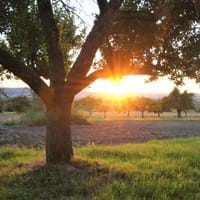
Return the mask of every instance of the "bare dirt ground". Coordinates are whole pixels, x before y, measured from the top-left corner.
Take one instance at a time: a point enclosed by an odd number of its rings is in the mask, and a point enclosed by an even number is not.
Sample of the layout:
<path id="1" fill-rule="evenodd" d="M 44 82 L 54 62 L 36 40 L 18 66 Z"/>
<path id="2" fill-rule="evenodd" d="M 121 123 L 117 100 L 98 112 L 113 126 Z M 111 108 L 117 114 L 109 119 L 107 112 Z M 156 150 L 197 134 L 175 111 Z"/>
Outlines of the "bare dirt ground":
<path id="1" fill-rule="evenodd" d="M 72 132 L 73 142 L 75 146 L 84 145 L 93 143 L 98 144 L 110 144 L 133 143 L 138 143 L 143 142 L 154 139 L 160 139 L 182 137 L 200 136 L 200 121 L 145 121 L 110 121 L 100 122 L 94 123 L 90 125 L 72 125 Z M 45 142 L 45 127 L 8 127 L 0 125 L 0 145 L 10 145 L 25 146 L 43 146 Z"/>

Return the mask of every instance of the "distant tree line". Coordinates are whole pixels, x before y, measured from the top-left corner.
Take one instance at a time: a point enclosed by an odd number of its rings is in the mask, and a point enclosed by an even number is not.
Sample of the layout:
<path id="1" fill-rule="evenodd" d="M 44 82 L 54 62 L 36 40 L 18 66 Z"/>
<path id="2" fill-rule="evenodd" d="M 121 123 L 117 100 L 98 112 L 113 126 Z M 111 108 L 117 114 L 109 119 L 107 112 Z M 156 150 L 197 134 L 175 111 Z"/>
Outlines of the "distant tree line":
<path id="1" fill-rule="evenodd" d="M 125 112 L 127 117 L 130 117 L 130 113 L 133 111 L 137 111 L 141 112 L 141 117 L 144 118 L 146 112 L 152 112 L 156 114 L 159 118 L 162 113 L 171 111 L 176 110 L 178 118 L 181 118 L 183 112 L 186 117 L 188 110 L 194 110 L 198 111 L 198 109 L 195 105 L 193 99 L 193 93 L 189 93 L 185 91 L 181 93 L 178 88 L 174 88 L 169 95 L 159 99 L 155 99 L 144 97 L 132 97 L 128 96 L 121 98 L 117 99 L 111 98 L 96 98 L 92 96 L 87 96 L 75 101 L 73 105 L 73 111 L 84 111 L 88 112 L 91 118 L 93 112 L 102 112 L 105 119 L 107 116 L 107 112 L 111 112 L 114 111 L 119 113 L 123 112 L 124 114 Z M 26 111 L 31 108 L 36 111 L 44 111 L 44 107 L 41 101 L 37 96 L 33 96 L 33 98 L 29 98 L 25 96 L 20 96 L 12 98 L 0 98 L 0 112 L 13 112 L 22 113 Z"/>
<path id="2" fill-rule="evenodd" d="M 145 111 L 146 112 L 151 112 L 155 113 L 159 118 L 163 112 L 171 112 L 172 110 L 176 110 L 178 119 L 179 118 L 181 118 L 183 112 L 184 112 L 186 117 L 188 111 L 191 110 L 195 110 L 195 107 L 193 99 L 194 95 L 193 93 L 189 93 L 185 90 L 182 94 L 178 88 L 174 88 L 170 94 L 169 95 L 159 99 L 153 99 L 145 97 L 133 97 L 127 96 L 129 97 L 120 98 L 120 100 L 116 99 L 97 98 L 90 96 L 85 97 L 75 101 L 73 106 L 74 110 L 79 110 L 86 111 L 88 112 L 90 116 L 92 116 L 92 112 L 103 112 L 104 114 L 104 118 L 106 118 L 106 113 L 109 112 L 115 111 L 116 112 L 125 112 L 128 118 L 130 116 L 131 111 L 137 111 L 141 112 L 141 117 L 144 118 Z"/>

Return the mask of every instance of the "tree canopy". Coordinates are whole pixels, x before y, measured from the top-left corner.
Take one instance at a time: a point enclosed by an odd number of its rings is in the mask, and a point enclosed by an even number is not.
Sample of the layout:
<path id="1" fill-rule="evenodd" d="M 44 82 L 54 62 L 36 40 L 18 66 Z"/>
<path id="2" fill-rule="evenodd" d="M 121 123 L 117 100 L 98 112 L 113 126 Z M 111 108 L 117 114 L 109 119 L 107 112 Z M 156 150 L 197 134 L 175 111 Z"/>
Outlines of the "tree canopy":
<path id="1" fill-rule="evenodd" d="M 93 111 L 96 111 L 97 107 L 99 103 L 99 99 L 95 98 L 91 96 L 88 96 L 84 97 L 74 102 L 74 109 L 82 110 L 85 111 L 89 112 L 90 117 L 91 116 Z"/>
<path id="2" fill-rule="evenodd" d="M 50 77 L 50 63 L 48 57 L 48 52 L 47 45 L 45 41 L 45 37 L 43 32 L 37 5 L 36 1 L 32 0 L 26 0 L 19 3 L 13 0 L 14 1 L 1 1 L 0 5 L 1 9 L 1 14 L 2 16 L 0 26 L 0 34 L 4 34 L 1 40 L 1 45 L 9 51 L 16 58 L 23 62 L 27 67 L 32 69 L 39 76 L 49 79 Z M 58 38 L 64 61 L 65 70 L 67 74 L 71 65 L 74 52 L 77 49 L 81 46 L 84 32 L 82 31 L 77 35 L 77 28 L 75 24 L 73 15 L 69 12 L 65 12 L 64 8 L 58 6 L 55 2 L 53 9 L 54 9 L 56 25 L 57 25 L 59 33 Z"/>
<path id="3" fill-rule="evenodd" d="M 71 109 L 72 103 L 76 94 L 78 93 L 98 78 L 118 78 L 124 75 L 131 74 L 150 74 L 152 79 L 160 75 L 170 74 L 171 78 L 179 84 L 184 76 L 188 76 L 199 80 L 199 52 L 200 45 L 199 10 L 197 1 L 187 0 L 176 1 L 172 0 L 162 2 L 153 0 L 109 0 L 96 0 L 99 10 L 93 26 L 84 40 L 82 38 L 84 32 L 77 31 L 77 27 L 74 20 L 73 12 L 67 9 L 70 0 L 62 1 L 58 0 L 54 1 L 46 0 L 26 0 L 22 1 L 14 0 L 2 0 L 0 3 L 0 64 L 1 70 L 12 73 L 27 84 L 40 96 L 47 108 L 47 121 L 46 154 L 47 162 L 54 163 L 71 161 L 73 154 L 70 123 Z M 94 65 L 94 58 L 99 49 L 102 55 L 102 59 L 97 65 L 95 71 L 91 70 Z M 78 48 L 77 57 L 73 59 L 74 51 Z M 46 84 L 43 78 L 49 79 L 50 85 Z"/>
<path id="4" fill-rule="evenodd" d="M 183 77 L 195 78 L 199 82 L 200 52 L 200 25 L 199 10 L 197 10 L 193 1 L 172 1 L 154 1 L 150 0 L 144 1 L 125 0 L 121 10 L 114 24 L 113 25 L 111 33 L 107 38 L 101 49 L 104 60 L 102 61 L 106 67 L 107 71 L 115 76 L 120 76 L 126 74 L 146 74 L 151 75 L 151 81 L 159 76 L 169 75 L 177 84 L 183 83 L 182 82 Z"/>
<path id="5" fill-rule="evenodd" d="M 180 92 L 178 88 L 174 88 L 172 92 L 169 94 L 168 98 L 171 109 L 172 108 L 176 109 L 177 113 L 177 115 L 180 119 L 181 115 L 182 110 L 183 111 L 186 112 L 191 109 L 194 109 L 193 96 L 195 96 L 191 93 L 187 93 L 189 92 L 185 91 L 182 93 Z"/>

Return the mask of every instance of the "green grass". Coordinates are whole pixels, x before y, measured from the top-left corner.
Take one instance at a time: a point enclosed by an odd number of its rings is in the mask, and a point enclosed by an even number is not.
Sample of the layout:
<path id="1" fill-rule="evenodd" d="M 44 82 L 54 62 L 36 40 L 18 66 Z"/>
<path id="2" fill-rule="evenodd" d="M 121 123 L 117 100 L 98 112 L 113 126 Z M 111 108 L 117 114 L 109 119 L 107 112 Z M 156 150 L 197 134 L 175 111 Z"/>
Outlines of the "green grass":
<path id="1" fill-rule="evenodd" d="M 200 199 L 200 137 L 196 137 L 188 139 L 177 139 L 161 141 L 154 141 L 142 144 L 132 144 L 113 146 L 97 146 L 93 145 L 75 149 L 75 157 L 70 165 L 48 166 L 44 166 L 44 151 L 33 149 L 23 149 L 11 147 L 0 147 L 0 199 L 30 200 L 47 199 L 85 200 L 89 199 L 100 200 L 121 200 L 144 199 L 184 199 L 188 200 L 192 199 Z"/>

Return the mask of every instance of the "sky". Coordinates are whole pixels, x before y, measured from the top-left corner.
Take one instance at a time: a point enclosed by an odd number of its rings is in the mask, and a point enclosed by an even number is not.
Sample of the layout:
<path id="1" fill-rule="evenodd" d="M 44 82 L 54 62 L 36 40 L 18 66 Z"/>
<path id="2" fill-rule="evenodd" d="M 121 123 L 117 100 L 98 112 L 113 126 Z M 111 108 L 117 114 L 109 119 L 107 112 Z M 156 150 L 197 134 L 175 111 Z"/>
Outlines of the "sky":
<path id="1" fill-rule="evenodd" d="M 161 78 L 160 78 L 156 81 L 149 83 L 145 83 L 145 80 L 149 77 L 145 76 L 129 76 L 124 78 L 121 82 L 117 84 L 112 82 L 108 80 L 98 80 L 96 81 L 83 91 L 93 92 L 97 93 L 95 92 L 120 93 L 133 93 L 137 94 L 142 93 L 153 93 L 166 94 L 170 92 L 175 86 L 173 82 L 168 79 L 167 77 Z M 94 18 L 96 13 L 97 15 L 98 11 L 98 8 L 95 2 L 95 0 L 87 0 L 83 1 L 79 0 L 73 0 L 71 6 L 75 7 L 76 8 L 76 12 L 81 18 L 85 23 L 85 25 L 87 28 L 87 32 L 89 32 L 93 24 Z M 181 87 L 180 86 L 180 90 L 186 90 L 190 92 L 196 93 L 200 93 L 200 85 L 196 84 L 194 80 L 185 79 L 185 85 Z M 0 83 L 1 88 L 2 87 L 28 87 L 26 84 L 19 80 L 15 80 L 11 79 L 12 80 L 6 80 Z M 77 22 L 78 24 L 78 20 L 77 18 Z"/>

